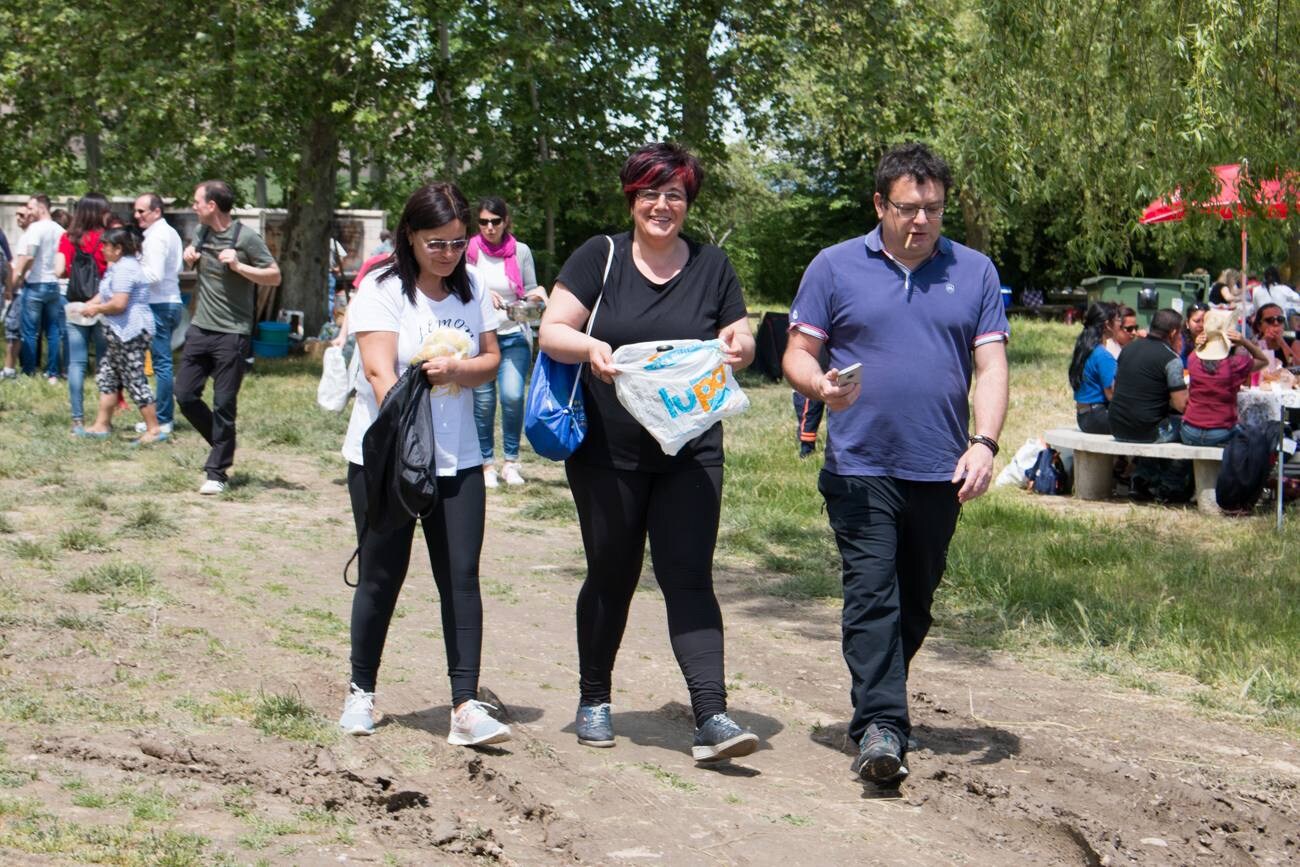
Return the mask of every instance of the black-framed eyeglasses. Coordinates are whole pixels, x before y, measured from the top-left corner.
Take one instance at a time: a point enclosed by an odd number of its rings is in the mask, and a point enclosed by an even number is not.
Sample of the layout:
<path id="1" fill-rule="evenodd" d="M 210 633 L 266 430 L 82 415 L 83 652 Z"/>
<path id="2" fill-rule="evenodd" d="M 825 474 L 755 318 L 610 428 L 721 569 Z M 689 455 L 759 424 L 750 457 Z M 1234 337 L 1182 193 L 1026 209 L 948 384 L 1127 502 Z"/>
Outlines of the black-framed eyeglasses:
<path id="1" fill-rule="evenodd" d="M 905 220 L 914 220 L 921 210 L 925 211 L 927 218 L 935 220 L 942 219 L 945 212 L 945 204 L 919 206 L 915 204 L 898 204 L 886 198 L 886 203 L 893 206 L 901 218 Z"/>
<path id="2" fill-rule="evenodd" d="M 505 218 L 497 217 L 493 218 L 479 218 L 478 223 L 480 227 L 491 227 L 495 228 L 503 223 Z"/>
<path id="3" fill-rule="evenodd" d="M 448 253 L 454 253 L 459 254 L 464 251 L 468 243 L 467 239 L 445 240 L 436 239 L 424 242 L 425 249 L 432 254 L 439 254 L 444 255 Z"/>
<path id="4" fill-rule="evenodd" d="M 1285 323 L 1285 318 L 1281 316 L 1270 316 L 1268 317 L 1263 317 L 1261 320 L 1262 323 L 1272 325 L 1279 325 Z"/>
<path id="5" fill-rule="evenodd" d="M 635 194 L 638 201 L 645 203 L 652 203 L 657 202 L 661 196 L 669 206 L 678 206 L 686 202 L 686 195 L 674 190 L 665 191 L 661 191 L 650 189 L 640 189 Z"/>

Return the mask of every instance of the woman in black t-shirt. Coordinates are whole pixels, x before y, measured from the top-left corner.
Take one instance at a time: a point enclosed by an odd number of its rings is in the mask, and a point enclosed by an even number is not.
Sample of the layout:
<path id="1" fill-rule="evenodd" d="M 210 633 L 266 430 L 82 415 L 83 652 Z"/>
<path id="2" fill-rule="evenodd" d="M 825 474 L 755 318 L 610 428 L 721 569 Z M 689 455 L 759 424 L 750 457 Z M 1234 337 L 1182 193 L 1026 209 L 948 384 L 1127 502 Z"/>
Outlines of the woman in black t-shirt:
<path id="1" fill-rule="evenodd" d="M 703 172 L 695 157 L 674 144 L 656 143 L 634 152 L 619 173 L 634 229 L 611 238 L 595 236 L 574 252 L 562 267 L 540 329 L 540 347 L 560 362 L 586 362 L 581 379 L 589 429 L 581 446 L 565 465 L 579 516 L 588 569 L 577 603 L 581 695 L 575 725 L 580 744 L 601 747 L 614 746 L 610 707 L 613 668 L 640 573 L 648 535 L 656 578 L 664 595 L 673 650 L 687 682 L 696 724 L 693 756 L 700 761 L 747 755 L 757 747 L 757 736 L 737 725 L 726 713 L 721 611 L 713 591 L 711 569 L 719 522 L 723 471 L 722 425 L 718 423 L 670 457 L 617 400 L 612 352 L 624 344 L 657 340 L 722 339 L 727 363 L 738 369 L 752 362 L 755 348 L 738 279 L 723 251 L 680 236 L 685 216 L 698 191 Z M 596 311 L 589 336 L 583 331 L 593 307 Z M 608 277 L 601 283 L 612 247 Z"/>

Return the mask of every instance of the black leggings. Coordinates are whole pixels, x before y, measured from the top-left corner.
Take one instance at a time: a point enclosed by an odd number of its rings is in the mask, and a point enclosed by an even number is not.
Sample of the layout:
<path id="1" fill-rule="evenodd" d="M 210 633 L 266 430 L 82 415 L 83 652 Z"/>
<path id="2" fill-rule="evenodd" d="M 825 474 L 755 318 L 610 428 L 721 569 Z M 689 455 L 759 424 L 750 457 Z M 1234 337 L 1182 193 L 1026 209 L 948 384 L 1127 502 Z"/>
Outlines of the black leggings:
<path id="1" fill-rule="evenodd" d="M 485 493 L 482 468 L 476 467 L 459 471 L 454 477 L 438 477 L 439 503 L 432 515 L 421 522 L 440 599 L 442 623 L 453 707 L 477 695 L 482 637 L 482 609 L 479 582 L 479 561 L 484 531 Z M 362 528 L 367 503 L 364 470 L 360 465 L 349 464 L 347 482 L 360 545 L 358 583 L 354 595 L 351 617 L 351 660 L 352 682 L 365 691 L 373 692 L 388 630 L 409 563 L 416 520 L 385 534 Z"/>
<path id="2" fill-rule="evenodd" d="M 571 460 L 565 466 L 579 516 L 588 573 L 577 600 L 577 630 L 580 668 L 580 698 L 583 705 L 610 702 L 612 672 L 641 570 L 648 533 L 654 571 L 665 600 L 671 645 L 686 681 L 697 725 L 726 709 L 722 617 L 712 584 L 712 563 L 719 523 L 723 467 L 710 467 L 658 474 L 588 466 Z"/>

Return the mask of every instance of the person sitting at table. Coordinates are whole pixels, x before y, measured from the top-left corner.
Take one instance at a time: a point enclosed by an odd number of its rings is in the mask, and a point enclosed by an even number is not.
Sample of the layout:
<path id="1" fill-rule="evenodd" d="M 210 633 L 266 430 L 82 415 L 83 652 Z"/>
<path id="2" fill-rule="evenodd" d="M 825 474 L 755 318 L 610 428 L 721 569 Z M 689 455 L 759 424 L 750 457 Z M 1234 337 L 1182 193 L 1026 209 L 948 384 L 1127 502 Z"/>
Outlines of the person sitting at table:
<path id="1" fill-rule="evenodd" d="M 1195 302 L 1188 308 L 1183 330 L 1183 347 L 1180 354 L 1185 369 L 1190 356 L 1203 332 L 1206 314 L 1210 309 L 1210 305 L 1204 302 Z"/>
<path id="2" fill-rule="evenodd" d="M 1082 432 L 1109 435 L 1111 431 L 1108 415 L 1108 406 L 1113 390 L 1116 366 L 1116 361 L 1103 343 L 1121 324 L 1117 305 L 1105 301 L 1092 303 L 1085 312 L 1083 328 L 1076 341 L 1068 375 L 1069 382 L 1074 393 L 1078 427 Z"/>
<path id="3" fill-rule="evenodd" d="M 1256 344 L 1266 352 L 1271 351 L 1273 355 L 1283 366 L 1290 367 L 1297 364 L 1297 353 L 1286 340 L 1284 336 L 1285 318 L 1282 308 L 1278 304 L 1266 303 L 1258 309 L 1251 321 L 1251 326 L 1256 336 Z"/>
<path id="4" fill-rule="evenodd" d="M 1224 269 L 1209 290 L 1208 299 L 1212 305 L 1235 305 L 1240 297 L 1240 287 L 1241 277 L 1240 272 L 1233 269 Z"/>
<path id="5" fill-rule="evenodd" d="M 1232 313 L 1228 310 L 1215 309 L 1206 314 L 1204 329 L 1188 362 L 1188 398 L 1180 433 L 1181 442 L 1195 446 L 1220 446 L 1227 442 L 1237 424 L 1237 393 L 1253 372 L 1268 365 L 1268 359 L 1260 348 L 1232 328 Z"/>
<path id="6" fill-rule="evenodd" d="M 1104 342 L 1105 348 L 1114 358 L 1118 359 L 1122 349 L 1139 336 L 1145 336 L 1138 324 L 1136 311 L 1132 308 L 1124 305 L 1117 305 L 1117 320 Z"/>
<path id="7" fill-rule="evenodd" d="M 1114 437 L 1117 441 L 1142 443 L 1162 443 L 1177 442 L 1182 413 L 1187 404 L 1187 387 L 1180 358 L 1182 315 L 1173 309 L 1160 309 L 1152 316 L 1147 335 L 1131 342 L 1120 354 L 1109 412 L 1109 417 Z M 1163 501 L 1184 501 L 1190 494 L 1190 476 L 1188 462 L 1139 457 L 1136 461 L 1132 481 L 1133 495 L 1139 499 L 1153 498 Z"/>

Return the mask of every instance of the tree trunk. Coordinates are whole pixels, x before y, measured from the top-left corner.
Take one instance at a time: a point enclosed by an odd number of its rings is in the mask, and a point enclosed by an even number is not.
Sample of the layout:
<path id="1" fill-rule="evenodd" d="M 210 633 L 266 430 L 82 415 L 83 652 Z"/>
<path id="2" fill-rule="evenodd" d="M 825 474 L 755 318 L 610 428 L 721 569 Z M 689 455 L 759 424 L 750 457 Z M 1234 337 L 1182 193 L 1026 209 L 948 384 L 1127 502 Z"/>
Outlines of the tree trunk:
<path id="1" fill-rule="evenodd" d="M 683 62 L 682 72 L 681 143 L 697 152 L 707 151 L 714 139 L 711 121 L 716 95 L 717 74 L 709 57 L 709 52 L 713 31 L 722 13 L 723 0 L 710 0 L 710 2 L 683 4 L 685 10 L 680 17 L 680 33 Z"/>
<path id="2" fill-rule="evenodd" d="M 1288 238 L 1288 263 L 1290 267 L 1290 272 L 1288 280 L 1293 287 L 1300 285 L 1300 232 L 1292 232 Z"/>
<path id="3" fill-rule="evenodd" d="M 303 310 L 307 335 L 317 333 L 326 319 L 329 251 L 333 230 L 333 214 L 336 197 L 336 174 L 339 155 L 339 139 L 333 118 L 327 113 L 313 119 L 309 124 L 293 188 L 289 195 L 287 219 L 284 225 L 284 246 L 281 252 L 280 265 L 283 275 L 279 308 Z"/>
<path id="4" fill-rule="evenodd" d="M 458 128 L 453 115 L 451 74 L 451 61 L 449 27 L 445 21 L 439 21 L 437 25 L 440 61 L 435 80 L 436 93 L 442 110 L 444 135 L 443 140 L 445 151 L 445 172 L 447 180 L 454 181 L 457 175 L 457 153 L 455 145 L 455 132 Z"/>
<path id="5" fill-rule="evenodd" d="M 531 106 L 534 118 L 538 123 L 538 159 L 543 181 L 540 191 L 544 201 L 544 218 L 546 261 L 548 269 L 554 267 L 556 235 L 554 197 L 549 191 L 550 160 L 549 136 L 541 110 L 536 78 L 530 77 L 529 84 Z M 550 273 L 543 273 L 541 283 L 549 283 Z"/>
<path id="6" fill-rule="evenodd" d="M 978 196 L 968 187 L 959 197 L 966 236 L 966 245 L 981 252 L 987 253 L 989 246 L 990 234 L 983 209 L 979 203 Z"/>

